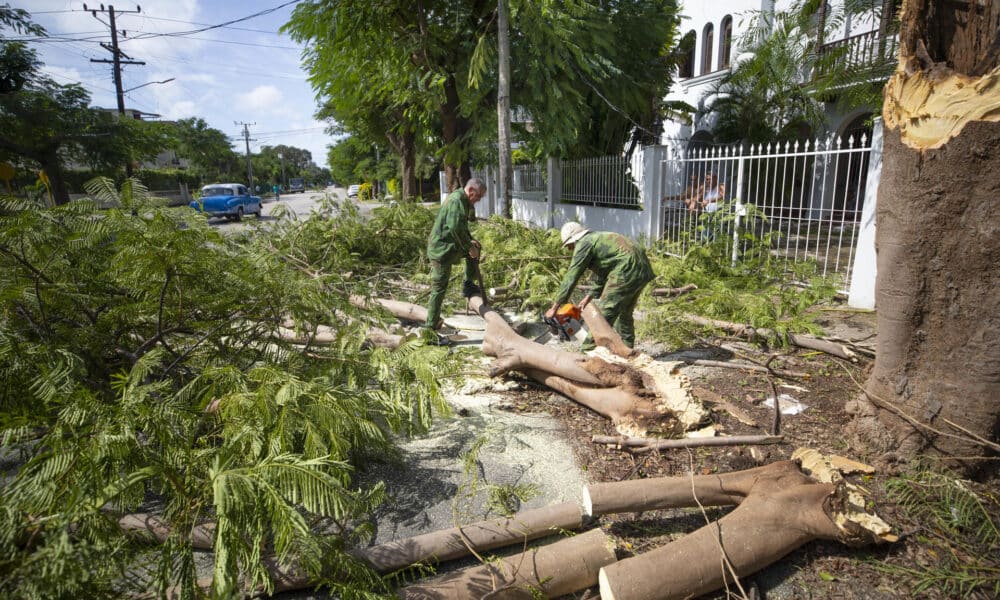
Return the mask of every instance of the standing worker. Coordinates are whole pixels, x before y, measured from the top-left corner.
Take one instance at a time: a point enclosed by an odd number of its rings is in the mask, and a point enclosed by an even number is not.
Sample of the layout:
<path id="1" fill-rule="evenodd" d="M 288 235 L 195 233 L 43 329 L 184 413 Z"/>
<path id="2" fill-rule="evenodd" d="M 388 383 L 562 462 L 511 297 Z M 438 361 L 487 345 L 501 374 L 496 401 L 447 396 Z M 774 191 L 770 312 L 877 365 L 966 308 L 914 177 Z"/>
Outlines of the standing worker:
<path id="1" fill-rule="evenodd" d="M 440 318 L 441 307 L 448 287 L 452 266 L 460 260 L 465 258 L 465 274 L 463 284 L 463 295 L 467 298 L 482 292 L 476 284 L 481 245 L 473 239 L 469 230 L 469 221 L 474 219 L 474 206 L 486 192 L 486 187 L 482 180 L 475 178 L 470 178 L 463 188 L 449 194 L 440 209 L 428 239 L 427 256 L 431 263 L 431 289 L 425 328 L 436 330 L 443 324 Z"/>
<path id="2" fill-rule="evenodd" d="M 275 198 L 275 202 L 280 200 L 280 188 L 279 184 L 275 183 L 272 187 L 272 190 Z"/>
<path id="3" fill-rule="evenodd" d="M 596 288 L 593 295 L 598 298 L 598 307 L 607 321 L 619 334 L 626 345 L 631 348 L 634 344 L 634 321 L 633 312 L 642 291 L 647 284 L 654 279 L 654 274 L 644 250 L 639 245 L 618 233 L 608 232 L 593 232 L 576 222 L 569 222 L 562 226 L 560 233 L 563 246 L 573 250 L 571 264 L 564 276 L 556 300 L 545 314 L 546 318 L 552 318 L 560 305 L 569 300 L 574 288 L 586 269 L 590 269 L 597 277 Z M 589 332 L 581 347 L 583 351 L 596 347 Z M 589 294 L 581 304 L 580 308 L 585 307 L 590 298 Z"/>

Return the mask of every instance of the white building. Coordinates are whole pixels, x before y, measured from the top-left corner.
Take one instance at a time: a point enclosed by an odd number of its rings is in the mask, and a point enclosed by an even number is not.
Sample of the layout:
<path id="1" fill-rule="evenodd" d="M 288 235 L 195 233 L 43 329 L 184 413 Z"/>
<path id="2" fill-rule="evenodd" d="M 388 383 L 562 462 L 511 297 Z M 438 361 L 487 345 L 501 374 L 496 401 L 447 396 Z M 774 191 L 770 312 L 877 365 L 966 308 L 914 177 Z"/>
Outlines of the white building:
<path id="1" fill-rule="evenodd" d="M 710 145 L 714 140 L 711 132 L 715 115 L 704 112 L 711 93 L 720 80 L 732 71 L 734 66 L 749 56 L 748 49 L 738 47 L 741 36 L 748 28 L 754 14 L 764 15 L 786 12 L 793 6 L 792 0 L 682 0 L 680 37 L 688 36 L 693 39 L 690 54 L 677 75 L 673 89 L 665 100 L 682 101 L 700 110 L 690 122 L 668 121 L 664 124 L 663 143 L 678 140 Z M 858 64 L 894 53 L 897 43 L 891 24 L 900 3 L 896 0 L 872 0 L 872 5 L 879 5 L 882 18 L 877 18 L 873 10 L 852 14 L 844 10 L 844 0 L 833 0 L 821 8 L 815 19 L 815 30 L 809 33 L 820 53 L 847 45 L 846 59 Z M 824 130 L 808 132 L 805 137 L 850 136 L 866 129 L 865 124 L 870 118 L 873 108 L 859 108 L 844 114 L 831 102 L 826 105 L 827 119 Z M 821 30 L 826 30 L 826 36 L 818 35 Z M 803 73 L 804 78 L 811 77 L 812 73 Z M 831 24 L 837 25 L 831 32 Z"/>

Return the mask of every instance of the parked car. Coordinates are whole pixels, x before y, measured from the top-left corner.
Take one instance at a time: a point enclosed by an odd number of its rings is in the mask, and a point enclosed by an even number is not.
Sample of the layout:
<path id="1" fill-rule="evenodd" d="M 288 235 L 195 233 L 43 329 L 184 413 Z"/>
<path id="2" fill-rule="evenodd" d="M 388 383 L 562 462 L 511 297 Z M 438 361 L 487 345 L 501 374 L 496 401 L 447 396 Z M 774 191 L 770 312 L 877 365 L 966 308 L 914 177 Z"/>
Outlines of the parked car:
<path id="1" fill-rule="evenodd" d="M 288 185 L 288 193 L 304 193 L 305 189 L 304 178 L 290 178 Z"/>
<path id="2" fill-rule="evenodd" d="M 199 198 L 191 202 L 189 206 L 212 217 L 225 217 L 239 222 L 245 214 L 252 214 L 260 218 L 261 214 L 261 199 L 257 196 L 252 195 L 245 185 L 234 183 L 218 183 L 204 186 L 201 190 Z"/>
<path id="3" fill-rule="evenodd" d="M 347 194 L 349 198 L 355 198 L 359 196 L 360 185 L 356 184 L 353 184 L 348 187 Z"/>

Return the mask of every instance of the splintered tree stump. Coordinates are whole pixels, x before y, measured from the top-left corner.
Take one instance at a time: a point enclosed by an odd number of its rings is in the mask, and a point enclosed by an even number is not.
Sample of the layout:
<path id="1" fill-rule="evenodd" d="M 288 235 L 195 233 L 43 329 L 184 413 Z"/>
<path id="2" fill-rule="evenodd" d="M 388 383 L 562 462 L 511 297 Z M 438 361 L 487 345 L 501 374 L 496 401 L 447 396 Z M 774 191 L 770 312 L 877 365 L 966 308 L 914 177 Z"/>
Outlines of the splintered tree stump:
<path id="1" fill-rule="evenodd" d="M 793 461 L 784 461 L 753 469 L 720 475 L 662 478 L 590 485 L 585 491 L 585 513 L 596 515 L 620 512 L 703 506 L 737 506 L 734 510 L 717 521 L 662 547 L 602 568 L 599 578 L 601 598 L 605 600 L 668 600 L 694 597 L 712 591 L 774 563 L 798 547 L 814 539 L 828 539 L 855 546 L 893 540 L 888 527 L 878 517 L 865 512 L 864 501 L 857 498 L 855 488 L 846 482 L 820 483 L 803 473 Z"/>
<path id="2" fill-rule="evenodd" d="M 543 546 L 491 563 L 456 572 L 435 580 L 402 588 L 397 595 L 404 600 L 464 600 L 484 598 L 533 598 L 536 592 L 547 598 L 554 598 L 588 588 L 597 583 L 599 569 L 616 561 L 612 542 L 599 528 Z"/>

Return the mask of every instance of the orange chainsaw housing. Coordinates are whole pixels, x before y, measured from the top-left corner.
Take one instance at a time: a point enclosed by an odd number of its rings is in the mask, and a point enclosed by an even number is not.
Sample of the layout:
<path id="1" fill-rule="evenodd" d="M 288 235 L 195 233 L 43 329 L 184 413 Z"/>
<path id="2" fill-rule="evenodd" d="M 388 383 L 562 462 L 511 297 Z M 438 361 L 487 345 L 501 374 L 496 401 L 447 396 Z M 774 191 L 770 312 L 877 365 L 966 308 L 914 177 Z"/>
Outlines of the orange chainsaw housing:
<path id="1" fill-rule="evenodd" d="M 560 327 L 567 337 L 571 337 L 581 330 L 582 326 L 581 320 L 582 316 L 581 309 L 574 304 L 567 303 L 560 306 L 554 315 L 554 319 L 559 327 Z"/>

